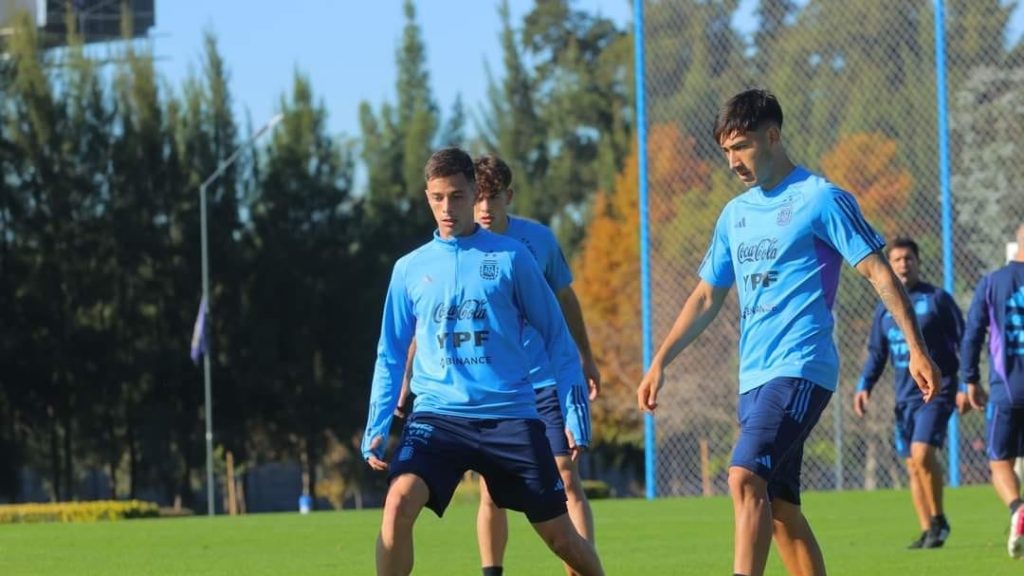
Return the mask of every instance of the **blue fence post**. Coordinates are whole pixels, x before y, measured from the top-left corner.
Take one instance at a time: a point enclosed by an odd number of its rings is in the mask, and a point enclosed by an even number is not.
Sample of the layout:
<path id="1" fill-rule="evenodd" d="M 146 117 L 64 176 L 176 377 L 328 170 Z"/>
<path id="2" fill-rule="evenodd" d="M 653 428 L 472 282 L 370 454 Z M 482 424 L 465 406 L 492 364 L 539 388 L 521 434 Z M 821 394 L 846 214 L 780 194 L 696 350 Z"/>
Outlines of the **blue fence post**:
<path id="1" fill-rule="evenodd" d="M 650 365 L 652 355 L 649 240 L 647 142 L 647 125 L 645 99 L 644 7 L 643 0 L 634 0 L 635 79 L 636 123 L 636 135 L 637 139 L 640 243 L 643 365 L 645 372 Z M 654 499 L 656 495 L 656 453 L 655 436 L 656 432 L 654 416 L 647 412 L 644 417 L 645 449 L 645 482 L 647 499 Z"/>
<path id="2" fill-rule="evenodd" d="M 934 0 L 935 50 L 938 143 L 939 155 L 939 173 L 942 204 L 942 240 L 943 252 L 944 288 L 949 294 L 954 294 L 954 273 L 952 215 L 952 202 L 950 176 L 946 58 L 944 11 L 944 0 Z M 949 486 L 954 487 L 960 486 L 959 414 L 954 410 L 948 424 L 948 434 Z"/>

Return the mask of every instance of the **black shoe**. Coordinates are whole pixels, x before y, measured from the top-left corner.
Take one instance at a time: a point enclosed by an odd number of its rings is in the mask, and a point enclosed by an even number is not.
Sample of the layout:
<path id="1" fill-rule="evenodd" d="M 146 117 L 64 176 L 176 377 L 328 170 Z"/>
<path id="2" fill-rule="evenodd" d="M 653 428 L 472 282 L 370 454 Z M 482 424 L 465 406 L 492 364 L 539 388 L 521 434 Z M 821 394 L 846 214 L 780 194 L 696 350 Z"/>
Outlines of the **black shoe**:
<path id="1" fill-rule="evenodd" d="M 923 548 L 928 536 L 929 531 L 926 530 L 921 533 L 920 537 L 907 546 L 907 549 L 919 549 Z"/>
<path id="2" fill-rule="evenodd" d="M 936 548 L 941 548 L 944 544 L 950 533 L 950 527 L 947 521 L 935 521 L 933 520 L 927 532 L 922 547 L 927 549 Z"/>

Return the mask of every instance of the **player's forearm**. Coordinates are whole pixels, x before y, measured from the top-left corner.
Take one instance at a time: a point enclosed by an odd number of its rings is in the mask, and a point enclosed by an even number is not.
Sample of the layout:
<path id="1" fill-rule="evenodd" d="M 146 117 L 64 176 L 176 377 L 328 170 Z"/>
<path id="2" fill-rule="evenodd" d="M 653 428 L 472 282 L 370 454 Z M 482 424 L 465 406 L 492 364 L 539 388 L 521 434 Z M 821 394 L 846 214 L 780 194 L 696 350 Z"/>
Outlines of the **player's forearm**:
<path id="1" fill-rule="evenodd" d="M 408 351 L 402 380 L 402 384 L 397 404 L 400 408 L 404 405 L 410 392 L 411 384 L 411 379 L 413 375 L 413 367 L 416 350 L 416 341 L 413 339 Z"/>
<path id="2" fill-rule="evenodd" d="M 870 392 L 877 383 L 881 375 L 884 370 L 878 370 L 870 366 L 866 366 L 862 373 L 857 386 L 857 390 L 865 390 Z"/>
<path id="3" fill-rule="evenodd" d="M 571 286 L 567 286 L 558 292 L 558 301 L 570 333 L 584 361 L 593 361 L 593 356 L 583 316 L 582 310 L 577 297 Z"/>
<path id="4" fill-rule="evenodd" d="M 960 356 L 961 365 L 960 370 L 962 380 L 966 382 L 976 382 L 980 380 L 980 362 L 985 339 L 987 335 L 988 315 L 986 302 L 983 296 L 984 290 L 977 293 L 970 306 L 963 336 L 961 341 Z"/>
<path id="5" fill-rule="evenodd" d="M 858 270 L 868 278 L 886 309 L 887 309 L 905 337 L 910 353 L 915 355 L 927 353 L 923 337 L 909 298 L 902 284 L 890 268 L 876 253 L 865 259 L 870 261 L 858 265 Z"/>
<path id="6" fill-rule="evenodd" d="M 567 418 L 573 401 L 575 397 L 575 387 L 585 386 L 582 376 L 580 357 L 568 331 L 563 328 L 555 338 L 554 347 L 549 348 L 549 355 L 551 359 L 562 410 L 563 418 Z"/>
<path id="7" fill-rule="evenodd" d="M 900 283 L 897 281 L 884 284 L 879 294 L 890 313 L 902 332 L 906 337 L 908 348 L 911 354 L 921 354 L 926 352 L 925 342 L 908 296 Z"/>
<path id="8" fill-rule="evenodd" d="M 572 387 L 570 396 L 567 403 L 567 409 L 565 415 L 565 425 L 571 432 L 576 443 L 581 446 L 589 446 L 591 442 L 591 421 L 587 387 L 581 384 Z"/>
<path id="9" fill-rule="evenodd" d="M 961 361 L 961 366 L 960 371 L 962 380 L 966 382 L 976 382 L 980 380 L 980 360 L 984 333 L 979 337 L 978 332 L 968 330 L 963 340 L 960 357 Z"/>
<path id="10" fill-rule="evenodd" d="M 400 378 L 402 371 L 392 362 L 388 362 L 385 358 L 378 357 L 372 385 L 366 426 L 361 448 L 364 457 L 373 451 L 379 453 L 382 447 L 373 448 L 375 439 L 379 436 L 386 437 L 392 421 L 394 411 L 397 404 L 397 394 L 396 377 Z"/>
<path id="11" fill-rule="evenodd" d="M 869 346 L 867 359 L 861 373 L 861 382 L 868 383 L 869 389 L 874 386 L 881 377 L 888 361 L 888 345 L 883 346 Z"/>
<path id="12" fill-rule="evenodd" d="M 720 297 L 716 297 L 714 292 L 710 288 L 706 290 L 698 289 L 693 292 L 685 303 L 665 340 L 652 360 L 652 364 L 662 368 L 667 366 L 688 346 L 702 333 L 717 315 L 724 301 L 724 294 Z"/>

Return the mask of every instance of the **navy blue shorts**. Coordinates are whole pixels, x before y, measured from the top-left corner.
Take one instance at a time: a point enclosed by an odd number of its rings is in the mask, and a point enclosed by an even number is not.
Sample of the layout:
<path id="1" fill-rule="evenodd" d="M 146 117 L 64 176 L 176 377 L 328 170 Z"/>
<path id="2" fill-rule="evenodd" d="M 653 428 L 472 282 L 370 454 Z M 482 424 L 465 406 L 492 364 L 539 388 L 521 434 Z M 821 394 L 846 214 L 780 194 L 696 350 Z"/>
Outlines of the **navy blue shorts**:
<path id="1" fill-rule="evenodd" d="M 571 454 L 565 431 L 566 427 L 558 396 L 557 386 L 547 386 L 535 390 L 537 407 L 541 420 L 544 424 L 546 435 L 552 451 L 555 456 L 567 456 Z"/>
<path id="2" fill-rule="evenodd" d="M 767 481 L 770 499 L 780 498 L 795 505 L 800 505 L 800 475 L 804 443 L 831 398 L 832 393 L 806 379 L 784 377 L 773 379 L 758 387 L 740 395 L 737 408 L 740 432 L 732 457 L 731 465 L 750 470 Z"/>
<path id="3" fill-rule="evenodd" d="M 456 488 L 467 470 L 474 470 L 484 477 L 493 500 L 500 507 L 524 512 L 531 523 L 547 521 L 567 512 L 565 491 L 540 419 L 471 419 L 427 413 L 414 413 L 406 424 L 397 452 L 389 467 L 389 481 L 402 474 L 415 474 L 426 483 L 430 495 L 426 505 L 440 517 L 450 502 Z"/>
<path id="4" fill-rule="evenodd" d="M 990 461 L 1011 460 L 1024 455 L 1024 408 L 1015 408 L 1007 404 L 989 402 L 986 410 L 987 444 L 987 454 Z"/>
<path id="5" fill-rule="evenodd" d="M 903 458 L 909 458 L 911 454 L 911 444 L 916 442 L 928 444 L 937 448 L 943 448 L 948 427 L 948 421 L 955 407 L 955 401 L 942 397 L 937 397 L 928 402 L 918 401 L 899 403 L 895 406 L 895 442 L 897 453 Z"/>

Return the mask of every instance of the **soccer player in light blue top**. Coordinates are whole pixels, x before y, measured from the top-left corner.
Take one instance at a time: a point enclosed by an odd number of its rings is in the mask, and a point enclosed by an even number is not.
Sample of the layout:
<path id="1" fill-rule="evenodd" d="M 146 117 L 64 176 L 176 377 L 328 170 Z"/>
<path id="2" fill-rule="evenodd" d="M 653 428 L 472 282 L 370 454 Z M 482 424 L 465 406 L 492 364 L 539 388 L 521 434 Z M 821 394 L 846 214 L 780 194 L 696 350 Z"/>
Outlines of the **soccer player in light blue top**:
<path id="1" fill-rule="evenodd" d="M 565 419 L 558 408 L 556 376 L 540 335 L 529 324 L 525 328 L 524 346 L 531 359 L 531 378 L 536 394 L 538 407 L 565 488 L 569 515 L 580 534 L 594 543 L 594 526 L 591 508 L 584 492 L 575 459 L 578 450 L 590 445 L 590 425 L 589 398 L 597 394 L 600 376 L 592 355 L 580 306 L 572 287 L 572 274 L 552 231 L 538 222 L 510 215 L 508 209 L 514 193 L 512 186 L 513 177 L 510 167 L 495 155 L 484 155 L 474 161 L 478 192 L 475 215 L 476 221 L 487 230 L 518 240 L 534 255 L 549 286 L 557 298 L 568 326 L 583 358 L 583 372 L 591 387 L 589 393 L 586 386 L 576 386 Z M 507 514 L 497 507 L 485 481 L 481 481 L 481 498 L 477 519 L 477 533 L 483 576 L 501 576 L 508 535 Z M 567 439 L 567 428 L 572 438 Z"/>
<path id="2" fill-rule="evenodd" d="M 936 453 L 944 444 L 949 418 L 955 408 L 958 388 L 959 349 L 964 323 L 960 309 L 949 293 L 920 279 L 920 259 L 918 244 L 909 237 L 897 237 L 889 244 L 888 257 L 890 264 L 908 292 L 928 350 L 941 370 L 942 382 L 931 402 L 925 403 L 920 390 L 908 372 L 908 356 L 906 340 L 891 316 L 881 304 L 877 306 L 868 342 L 868 356 L 853 399 L 854 412 L 861 417 L 865 415 L 874 387 L 882 375 L 888 359 L 892 361 L 895 384 L 896 449 L 906 463 L 912 500 L 921 528 L 920 536 L 910 544 L 909 549 L 941 548 L 951 531 L 943 509 L 943 470 Z"/>
<path id="3" fill-rule="evenodd" d="M 1014 258 L 1005 266 L 983 277 L 979 283 L 969 309 L 961 353 L 961 374 L 966 386 L 966 404 L 961 406 L 962 411 L 971 408 L 980 410 L 987 400 L 987 449 L 993 485 L 1000 499 L 1008 506 L 1011 518 L 1007 552 L 1014 558 L 1024 557 L 1024 503 L 1021 498 L 1019 480 L 1013 469 L 1014 459 L 1024 456 L 1024 223 L 1016 232 L 1018 249 Z M 988 339 L 989 365 L 989 390 L 987 394 L 981 383 L 979 360 L 987 333 Z"/>
<path id="4" fill-rule="evenodd" d="M 555 299 L 528 250 L 519 242 L 481 229 L 473 220 L 476 192 L 472 159 L 461 149 L 447 148 L 434 153 L 425 166 L 426 196 L 438 227 L 433 240 L 403 257 L 395 265 L 385 304 L 362 453 L 373 470 L 387 470 L 390 480 L 376 552 L 378 574 L 409 574 L 413 566 L 413 525 L 424 505 L 441 517 L 464 473 L 472 468 L 488 480 L 498 506 L 522 510 L 549 547 L 578 574 L 604 574 L 593 546 L 578 534 L 567 514 L 564 489 L 537 410 L 535 395 L 529 379 L 529 361 L 522 345 L 523 319 L 538 330 L 549 356 L 561 362 L 554 366 L 563 411 L 573 382 L 581 378 L 579 359 L 564 350 L 574 347 Z M 416 397 L 412 416 L 406 422 L 396 455 L 390 464 L 384 460 L 385 442 L 398 398 L 409 347 L 414 337 L 418 345 L 411 386 Z"/>
<path id="5" fill-rule="evenodd" d="M 654 412 L 665 369 L 716 317 L 732 285 L 737 283 L 740 309 L 739 434 L 728 473 L 735 514 L 734 574 L 750 576 L 763 574 L 773 535 L 783 562 L 790 574 L 825 575 L 824 558 L 800 506 L 800 471 L 804 442 L 837 386 L 838 356 L 832 337 L 832 312 L 842 260 L 846 260 L 871 282 L 907 338 L 910 372 L 929 400 L 939 380 L 939 371 L 928 355 L 907 295 L 886 260 L 878 253 L 884 242 L 863 218 L 854 197 L 790 161 L 782 142 L 783 112 L 774 94 L 756 89 L 739 93 L 726 102 L 715 121 L 714 138 L 725 154 L 730 168 L 749 189 L 728 203 L 720 215 L 695 286 L 637 390 L 640 409 Z"/>

